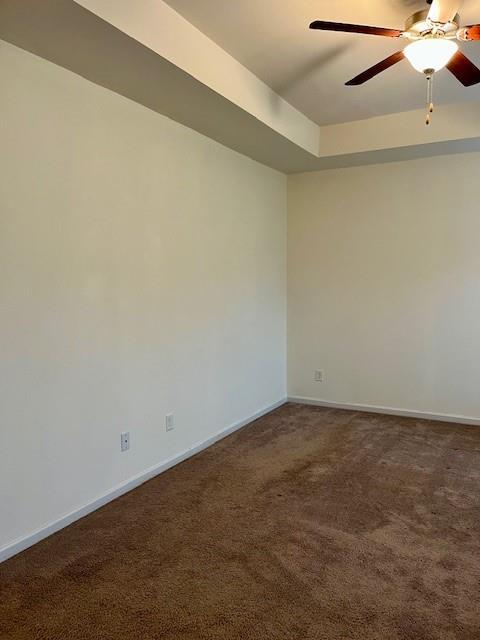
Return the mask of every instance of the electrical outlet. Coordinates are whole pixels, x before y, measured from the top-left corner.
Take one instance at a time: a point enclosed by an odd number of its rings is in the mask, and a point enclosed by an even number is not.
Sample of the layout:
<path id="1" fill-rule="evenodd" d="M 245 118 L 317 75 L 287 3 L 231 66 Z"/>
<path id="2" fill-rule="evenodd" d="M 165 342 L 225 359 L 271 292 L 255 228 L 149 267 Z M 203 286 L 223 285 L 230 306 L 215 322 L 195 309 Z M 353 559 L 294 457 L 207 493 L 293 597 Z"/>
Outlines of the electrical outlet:
<path id="1" fill-rule="evenodd" d="M 322 370 L 315 370 L 314 375 L 314 381 L 317 382 L 321 383 L 325 382 L 325 372 Z"/>
<path id="2" fill-rule="evenodd" d="M 128 432 L 124 432 L 122 433 L 121 434 L 121 451 L 124 452 L 130 449 L 130 433 Z"/>
<path id="3" fill-rule="evenodd" d="M 174 415 L 175 414 L 171 413 L 166 415 L 165 420 L 166 432 L 174 430 L 175 425 L 174 422 Z"/>

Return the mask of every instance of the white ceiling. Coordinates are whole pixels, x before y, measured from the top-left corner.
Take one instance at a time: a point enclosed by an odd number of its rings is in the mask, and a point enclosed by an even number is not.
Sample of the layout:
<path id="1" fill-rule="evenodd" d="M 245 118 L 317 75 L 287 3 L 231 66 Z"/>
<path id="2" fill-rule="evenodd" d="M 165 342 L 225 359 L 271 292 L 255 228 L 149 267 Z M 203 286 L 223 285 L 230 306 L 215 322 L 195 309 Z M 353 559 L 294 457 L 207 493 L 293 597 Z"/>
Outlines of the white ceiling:
<path id="1" fill-rule="evenodd" d="M 394 161 L 452 153 L 469 152 L 480 148 L 480 99 L 459 103 L 459 97 L 473 95 L 455 84 L 453 103 L 439 106 L 431 127 L 424 126 L 425 108 L 421 99 L 421 108 L 353 121 L 351 117 L 371 116 L 388 106 L 387 98 L 392 98 L 392 111 L 399 110 L 398 86 L 393 97 L 384 90 L 390 81 L 387 73 L 382 81 L 373 82 L 356 107 L 353 101 L 360 92 L 337 85 L 327 63 L 305 82 L 305 93 L 324 120 L 328 111 L 334 120 L 351 119 L 343 124 L 318 126 L 287 103 L 217 44 L 162 0 L 19 0 L 0 0 L 0 50 L 5 44 L 2 39 L 65 68 L 97 84 L 164 115 L 262 163 L 288 173 Z M 291 41 L 284 43 L 286 61 L 295 56 L 295 68 L 286 66 L 274 55 L 268 62 L 269 72 L 291 80 L 290 87 L 297 86 L 291 79 L 304 74 L 310 52 Z M 263 12 L 269 0 L 265 0 L 249 14 L 250 0 L 223 0 L 219 7 L 235 9 L 240 17 L 237 22 L 247 34 L 245 19 Z M 320 14 L 305 10 L 311 0 L 298 0 L 295 7 L 303 6 L 299 42 L 306 43 L 307 39 L 335 35 L 311 32 L 302 26 Z M 265 14 L 264 28 L 260 20 L 253 25 L 256 45 L 274 51 L 273 36 L 263 38 L 257 35 L 271 24 Z M 285 34 L 289 29 L 285 6 L 294 0 L 284 0 L 281 16 L 271 30 Z M 407 91 L 420 76 L 405 68 L 406 90 L 401 109 L 412 92 Z M 388 39 L 358 38 L 367 46 L 392 45 Z M 371 2 L 363 1 L 368 22 L 375 23 L 370 14 Z M 315 88 L 320 95 L 331 94 L 328 101 L 316 100 Z M 342 67 L 353 63 L 338 57 L 334 63 Z M 396 19 L 387 16 L 380 24 L 398 24 Z M 211 8 L 216 0 L 195 0 Z M 338 35 L 350 39 L 349 49 L 358 49 L 351 36 Z M 336 91 L 349 101 L 332 98 Z M 318 44 L 314 44 L 316 64 L 318 60 Z M 233 20 L 230 15 L 223 18 L 227 24 Z M 253 59 L 260 62 L 263 56 L 256 54 Z M 333 20 L 343 16 L 330 14 Z M 386 4 L 395 0 L 382 0 Z"/>
<path id="2" fill-rule="evenodd" d="M 165 0 L 168 4 L 307 116 L 320 125 L 352 121 L 392 113 L 421 108 L 425 101 L 425 80 L 404 61 L 360 87 L 344 87 L 346 81 L 404 46 L 404 42 L 393 39 L 361 35 L 312 31 L 307 28 L 311 20 L 318 19 L 401 28 L 410 14 L 427 5 L 421 0 L 282 0 Z M 436 104 L 445 104 L 471 100 L 480 100 L 480 87 L 465 88 L 445 70 L 437 76 L 435 91 Z M 461 13 L 463 25 L 480 22 L 480 3 L 473 0 L 465 0 Z M 465 43 L 460 46 L 476 64 L 480 65 L 480 43 Z"/>

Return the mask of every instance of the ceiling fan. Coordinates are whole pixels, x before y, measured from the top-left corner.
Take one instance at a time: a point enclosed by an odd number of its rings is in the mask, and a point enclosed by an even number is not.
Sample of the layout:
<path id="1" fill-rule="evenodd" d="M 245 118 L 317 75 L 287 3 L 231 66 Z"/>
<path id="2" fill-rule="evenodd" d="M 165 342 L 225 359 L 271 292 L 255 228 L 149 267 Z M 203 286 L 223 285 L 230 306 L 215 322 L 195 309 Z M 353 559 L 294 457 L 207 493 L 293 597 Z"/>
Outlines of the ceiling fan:
<path id="1" fill-rule="evenodd" d="M 411 41 L 406 47 L 368 69 L 346 83 L 348 87 L 362 84 L 406 58 L 417 71 L 425 74 L 428 84 L 427 94 L 428 112 L 426 124 L 430 124 L 430 115 L 433 111 L 433 75 L 445 67 L 466 87 L 480 83 L 480 69 L 471 62 L 459 49 L 457 41 L 473 41 L 480 40 L 480 24 L 461 27 L 458 12 L 462 0 L 427 0 L 427 4 L 431 5 L 429 9 L 418 11 L 408 18 L 404 30 L 322 21 L 316 20 L 309 25 L 311 29 L 363 34 L 405 39 Z"/>

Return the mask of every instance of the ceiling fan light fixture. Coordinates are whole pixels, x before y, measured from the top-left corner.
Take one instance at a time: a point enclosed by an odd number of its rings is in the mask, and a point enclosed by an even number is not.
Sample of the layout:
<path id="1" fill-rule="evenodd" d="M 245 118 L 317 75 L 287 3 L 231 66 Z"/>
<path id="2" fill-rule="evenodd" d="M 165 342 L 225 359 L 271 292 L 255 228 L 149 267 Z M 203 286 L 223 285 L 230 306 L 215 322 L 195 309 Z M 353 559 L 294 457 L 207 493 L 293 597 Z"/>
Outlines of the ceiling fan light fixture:
<path id="1" fill-rule="evenodd" d="M 404 50 L 405 55 L 413 67 L 415 69 L 421 73 L 432 71 L 436 72 L 444 68 L 458 50 L 458 44 L 454 41 L 449 39 L 438 37 L 427 37 L 410 43 Z"/>

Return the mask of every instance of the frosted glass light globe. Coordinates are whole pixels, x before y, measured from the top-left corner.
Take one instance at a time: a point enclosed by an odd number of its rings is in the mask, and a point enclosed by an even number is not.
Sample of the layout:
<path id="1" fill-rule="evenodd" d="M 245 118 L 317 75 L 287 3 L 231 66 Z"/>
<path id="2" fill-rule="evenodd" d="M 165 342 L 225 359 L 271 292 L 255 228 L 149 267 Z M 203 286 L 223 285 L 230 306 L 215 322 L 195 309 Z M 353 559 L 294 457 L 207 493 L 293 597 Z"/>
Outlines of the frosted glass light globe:
<path id="1" fill-rule="evenodd" d="M 441 38 L 425 38 L 413 42 L 407 46 L 404 50 L 405 55 L 413 67 L 419 72 L 424 73 L 428 70 L 438 71 L 445 67 L 458 50 L 458 44 L 452 40 Z"/>

